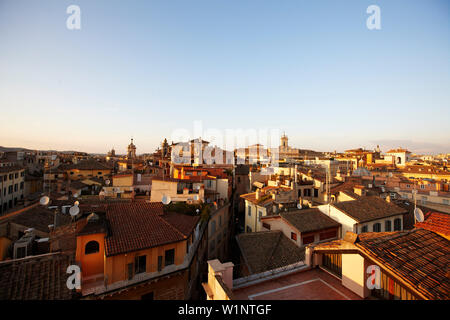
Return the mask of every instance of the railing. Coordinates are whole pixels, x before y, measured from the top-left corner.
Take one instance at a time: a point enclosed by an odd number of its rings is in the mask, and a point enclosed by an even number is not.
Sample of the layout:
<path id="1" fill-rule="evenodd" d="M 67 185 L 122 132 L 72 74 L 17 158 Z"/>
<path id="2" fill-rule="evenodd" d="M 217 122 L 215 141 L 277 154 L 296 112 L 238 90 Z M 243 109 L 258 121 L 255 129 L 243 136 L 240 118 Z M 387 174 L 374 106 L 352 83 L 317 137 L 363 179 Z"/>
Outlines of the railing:
<path id="1" fill-rule="evenodd" d="M 310 267 L 303 262 L 305 261 L 301 261 L 296 263 L 282 267 L 260 273 L 251 275 L 233 280 L 233 288 L 239 288 L 253 284 L 256 282 L 259 282 L 268 280 L 285 275 L 290 273 L 308 269 Z M 238 264 L 235 268 L 239 266 Z"/>

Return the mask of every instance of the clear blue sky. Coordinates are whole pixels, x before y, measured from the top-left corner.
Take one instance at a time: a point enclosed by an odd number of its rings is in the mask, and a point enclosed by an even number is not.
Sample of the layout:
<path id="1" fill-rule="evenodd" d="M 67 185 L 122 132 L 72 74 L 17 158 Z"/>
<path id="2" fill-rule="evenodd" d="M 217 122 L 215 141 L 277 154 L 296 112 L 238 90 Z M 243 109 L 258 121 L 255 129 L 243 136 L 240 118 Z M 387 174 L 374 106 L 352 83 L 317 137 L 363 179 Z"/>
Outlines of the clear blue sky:
<path id="1" fill-rule="evenodd" d="M 383 148 L 403 146 L 415 151 L 450 152 L 450 44 L 449 1 L 419 0 L 353 0 L 337 1 L 213 0 L 103 1 L 97 0 L 43 1 L 0 0 L 0 145 L 63 150 L 73 149 L 91 152 L 105 152 L 113 146 L 122 154 L 133 135 L 139 153 L 150 152 L 178 127 L 193 131 L 193 121 L 202 120 L 204 129 L 277 128 L 286 132 L 293 146 L 318 150 L 339 150 L 379 144 Z M 371 3 L 381 7 L 381 30 L 369 31 L 366 26 L 366 9 Z M 71 3 L 81 7 L 81 30 L 68 30 L 66 9 Z"/>

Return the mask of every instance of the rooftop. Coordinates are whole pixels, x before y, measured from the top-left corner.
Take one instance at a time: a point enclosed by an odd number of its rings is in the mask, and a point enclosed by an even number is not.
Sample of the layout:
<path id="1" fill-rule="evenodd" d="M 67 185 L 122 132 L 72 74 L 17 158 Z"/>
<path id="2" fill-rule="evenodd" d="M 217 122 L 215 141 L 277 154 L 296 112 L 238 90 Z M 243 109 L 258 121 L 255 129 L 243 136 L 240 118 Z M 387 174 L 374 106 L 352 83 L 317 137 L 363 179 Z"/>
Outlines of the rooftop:
<path id="1" fill-rule="evenodd" d="M 313 209 L 297 210 L 288 212 L 284 212 L 280 213 L 281 217 L 286 220 L 300 232 L 308 232 L 312 231 L 321 230 L 334 227 L 339 227 L 340 224 L 326 215 L 316 208 L 311 208 Z"/>
<path id="2" fill-rule="evenodd" d="M 425 218 L 423 222 L 417 222 L 415 226 L 418 228 L 426 229 L 445 236 L 450 238 L 450 214 L 443 213 L 437 212 L 429 212 L 425 214 Z"/>
<path id="3" fill-rule="evenodd" d="M 233 290 L 233 297 L 237 300 L 361 300 L 361 298 L 351 291 L 343 286 L 337 278 L 320 269 L 317 268 L 304 271 L 295 272 L 284 276 L 261 282 L 241 288 L 237 288 Z"/>
<path id="4" fill-rule="evenodd" d="M 269 231 L 265 232 L 260 232 L 239 234 L 236 238 L 244 260 L 242 263 L 246 264 L 250 273 L 253 274 L 275 269 L 289 265 L 304 260 L 304 249 L 302 249 L 297 246 L 280 231 Z"/>
<path id="5" fill-rule="evenodd" d="M 398 206 L 393 203 L 390 203 L 384 200 L 379 197 L 373 196 L 367 196 L 354 200 L 341 202 L 332 204 L 332 206 L 338 209 L 354 219 L 359 222 L 365 222 L 387 217 L 395 215 L 403 214 L 407 213 L 407 210 Z"/>
<path id="6" fill-rule="evenodd" d="M 111 235 L 106 238 L 106 255 L 110 256 L 153 247 L 184 240 L 190 235 L 200 219 L 200 216 L 191 216 L 186 214 L 170 213 L 164 213 L 162 203 L 132 202 L 126 203 L 112 203 L 107 206 L 106 213 L 110 226 Z"/>
<path id="7" fill-rule="evenodd" d="M 67 267 L 73 263 L 73 259 L 70 256 L 59 253 L 57 254 L 49 254 L 5 262 L 0 262 L 0 300 L 67 300 L 73 298 L 73 292 L 67 288 L 66 282 L 69 275 L 66 273 Z"/>
<path id="8" fill-rule="evenodd" d="M 430 299 L 450 299 L 450 241 L 429 230 L 421 229 L 413 229 L 415 230 L 380 234 L 365 239 L 360 237 L 360 241 L 355 244 L 370 256 L 381 262 L 384 267 L 392 271 L 405 282 L 410 284 L 414 288 L 422 294 Z"/>

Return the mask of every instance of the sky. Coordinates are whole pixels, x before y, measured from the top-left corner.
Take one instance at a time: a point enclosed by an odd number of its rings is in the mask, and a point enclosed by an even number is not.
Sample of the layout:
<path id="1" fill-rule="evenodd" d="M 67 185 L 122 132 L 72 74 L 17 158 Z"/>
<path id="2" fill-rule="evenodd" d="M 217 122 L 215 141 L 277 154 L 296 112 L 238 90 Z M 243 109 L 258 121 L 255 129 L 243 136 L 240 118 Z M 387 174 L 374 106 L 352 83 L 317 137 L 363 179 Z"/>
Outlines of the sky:
<path id="1" fill-rule="evenodd" d="M 200 121 L 204 130 L 210 129 L 225 133 L 229 130 L 280 130 L 289 136 L 289 144 L 297 148 L 330 151 L 361 147 L 372 148 L 379 144 L 383 151 L 395 147 L 408 147 L 411 151 L 426 153 L 450 152 L 450 3 L 446 0 L 359 0 L 331 1 L 219 0 L 161 0 L 139 1 L 63 0 L 41 1 L 0 0 L 0 146 L 39 149 L 73 150 L 103 153 L 114 147 L 117 153 L 124 153 L 132 136 L 138 153 L 153 152 L 165 137 L 170 141 L 177 129 L 193 133 L 195 121 Z M 74 4 L 81 8 L 81 30 L 70 30 L 66 27 L 67 7 Z M 374 4 L 380 7 L 381 30 L 369 30 L 366 25 L 367 7 Z"/>

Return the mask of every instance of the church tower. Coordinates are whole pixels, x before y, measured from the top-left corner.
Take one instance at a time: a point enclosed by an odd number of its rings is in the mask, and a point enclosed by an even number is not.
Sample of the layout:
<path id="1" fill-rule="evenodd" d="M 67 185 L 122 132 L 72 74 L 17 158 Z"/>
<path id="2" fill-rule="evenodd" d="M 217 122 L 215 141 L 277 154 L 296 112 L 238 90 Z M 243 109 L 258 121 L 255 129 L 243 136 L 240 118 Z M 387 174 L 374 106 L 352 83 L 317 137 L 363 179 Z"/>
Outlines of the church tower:
<path id="1" fill-rule="evenodd" d="M 287 152 L 288 150 L 288 138 L 285 133 L 284 133 L 281 138 L 280 141 L 281 152 Z"/>
<path id="2" fill-rule="evenodd" d="M 128 146 L 127 157 L 129 159 L 135 159 L 136 157 L 136 147 L 133 143 L 133 139 L 132 137 L 131 142 Z"/>

